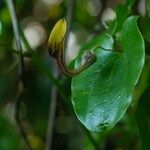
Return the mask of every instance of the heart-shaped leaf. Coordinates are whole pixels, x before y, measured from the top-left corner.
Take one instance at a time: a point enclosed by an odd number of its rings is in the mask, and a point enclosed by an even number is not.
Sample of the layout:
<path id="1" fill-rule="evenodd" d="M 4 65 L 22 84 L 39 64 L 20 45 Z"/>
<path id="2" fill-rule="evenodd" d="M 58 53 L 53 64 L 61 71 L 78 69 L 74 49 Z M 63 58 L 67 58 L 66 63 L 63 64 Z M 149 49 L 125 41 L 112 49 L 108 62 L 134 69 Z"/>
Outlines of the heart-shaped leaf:
<path id="1" fill-rule="evenodd" d="M 95 53 L 97 56 L 97 60 L 94 64 L 72 80 L 72 101 L 74 109 L 78 118 L 83 124 L 87 128 L 92 131 L 101 132 L 105 130 L 113 127 L 121 118 L 131 103 L 132 97 L 133 89 L 139 78 L 142 69 L 144 64 L 144 44 L 143 39 L 139 31 L 136 23 L 137 19 L 136 15 L 127 19 L 124 24 L 118 41 L 123 51 L 122 53 L 117 52 L 113 51 L 107 51 L 100 48 L 93 48 L 99 46 L 100 46 L 106 49 L 112 49 L 113 45 L 113 39 L 111 35 L 105 34 L 95 39 L 86 45 L 81 49 L 81 53 L 87 50 L 94 49 Z M 80 60 L 78 58 L 77 62 Z"/>

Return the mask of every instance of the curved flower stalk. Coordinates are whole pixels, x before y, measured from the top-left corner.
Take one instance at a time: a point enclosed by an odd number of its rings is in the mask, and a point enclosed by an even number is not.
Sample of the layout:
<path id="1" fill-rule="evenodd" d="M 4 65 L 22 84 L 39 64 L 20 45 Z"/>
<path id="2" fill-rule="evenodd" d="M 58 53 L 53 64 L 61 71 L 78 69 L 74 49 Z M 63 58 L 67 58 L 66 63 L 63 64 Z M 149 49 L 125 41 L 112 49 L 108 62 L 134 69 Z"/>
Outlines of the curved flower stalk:
<path id="1" fill-rule="evenodd" d="M 96 56 L 93 52 L 89 51 L 83 54 L 82 57 L 82 61 L 81 65 L 77 68 L 75 69 L 71 69 L 66 65 L 65 56 L 65 52 L 64 48 L 65 38 L 67 30 L 67 21 L 64 19 L 60 19 L 56 24 L 52 30 L 52 31 L 49 38 L 49 52 L 50 56 L 52 56 L 55 60 L 60 71 L 66 75 L 72 77 L 77 75 L 92 65 L 96 60 Z"/>

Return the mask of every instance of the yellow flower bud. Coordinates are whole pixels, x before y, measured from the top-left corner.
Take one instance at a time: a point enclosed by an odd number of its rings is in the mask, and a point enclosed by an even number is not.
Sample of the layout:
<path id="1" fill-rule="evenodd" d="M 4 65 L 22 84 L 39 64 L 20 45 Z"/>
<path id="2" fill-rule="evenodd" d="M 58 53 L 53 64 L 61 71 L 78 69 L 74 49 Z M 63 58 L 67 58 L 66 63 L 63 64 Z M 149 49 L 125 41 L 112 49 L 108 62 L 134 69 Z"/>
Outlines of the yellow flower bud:
<path id="1" fill-rule="evenodd" d="M 60 19 L 55 25 L 51 32 L 49 39 L 49 43 L 50 49 L 55 50 L 53 49 L 58 50 L 60 50 L 56 48 L 58 48 L 60 43 L 63 42 L 65 41 L 63 41 L 66 34 L 67 28 L 67 23 L 65 19 Z"/>

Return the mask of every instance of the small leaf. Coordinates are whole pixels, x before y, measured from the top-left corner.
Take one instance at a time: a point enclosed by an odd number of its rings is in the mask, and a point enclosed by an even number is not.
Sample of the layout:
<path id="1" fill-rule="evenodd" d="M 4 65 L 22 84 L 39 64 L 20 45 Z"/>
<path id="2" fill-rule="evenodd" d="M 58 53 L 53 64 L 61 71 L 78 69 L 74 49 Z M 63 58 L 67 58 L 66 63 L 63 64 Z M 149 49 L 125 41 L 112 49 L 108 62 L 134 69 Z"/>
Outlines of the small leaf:
<path id="1" fill-rule="evenodd" d="M 123 25 L 118 42 L 119 42 L 123 51 L 122 53 L 111 51 L 106 51 L 100 48 L 94 50 L 97 57 L 97 61 L 90 67 L 77 76 L 73 78 L 72 83 L 72 101 L 74 109 L 78 118 L 83 124 L 87 128 L 92 131 L 102 132 L 111 128 L 119 121 L 124 114 L 131 103 L 133 92 L 134 87 L 138 80 L 142 70 L 144 63 L 144 44 L 143 39 L 139 31 L 136 22 L 138 18 L 134 16 L 128 18 Z M 106 49 L 112 49 L 113 45 L 113 39 L 111 35 L 107 34 L 103 34 L 103 35 L 95 39 L 81 49 L 80 55 L 87 50 L 98 45 Z"/>
<path id="2" fill-rule="evenodd" d="M 118 5 L 116 8 L 116 25 L 115 32 L 119 31 L 121 29 L 123 24 L 127 17 L 128 12 L 128 8 L 126 6 L 122 5 Z"/>
<path id="3" fill-rule="evenodd" d="M 117 5 L 116 10 L 116 20 L 115 31 L 113 32 L 118 32 L 122 27 L 122 26 L 128 15 L 129 15 L 131 11 L 131 7 L 133 4 L 135 0 L 126 0 L 126 1 L 125 5 Z"/>
<path id="4" fill-rule="evenodd" d="M 60 19 L 56 24 L 52 30 L 49 38 L 49 44 L 51 48 L 57 47 L 64 39 L 67 29 L 67 23 L 65 19 Z"/>

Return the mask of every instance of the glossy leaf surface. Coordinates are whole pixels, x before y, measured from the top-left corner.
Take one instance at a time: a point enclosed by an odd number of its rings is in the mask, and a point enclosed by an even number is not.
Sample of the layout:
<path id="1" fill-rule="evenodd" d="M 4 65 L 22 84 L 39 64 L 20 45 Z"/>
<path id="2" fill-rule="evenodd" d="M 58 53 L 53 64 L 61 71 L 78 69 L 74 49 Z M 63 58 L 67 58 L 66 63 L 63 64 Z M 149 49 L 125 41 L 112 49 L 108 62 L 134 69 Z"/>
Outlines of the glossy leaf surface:
<path id="1" fill-rule="evenodd" d="M 123 25 L 122 32 L 120 33 L 120 37 L 117 42 L 119 42 L 121 47 L 122 53 L 113 51 L 107 51 L 100 48 L 93 48 L 99 46 L 100 46 L 106 49 L 112 49 L 114 41 L 111 35 L 107 34 L 104 34 L 90 42 L 82 48 L 80 54 L 87 50 L 95 49 L 94 50 L 97 56 L 97 61 L 90 67 L 84 71 L 78 76 L 73 78 L 72 83 L 72 100 L 75 112 L 78 118 L 88 129 L 92 131 L 101 132 L 105 130 L 113 127 L 121 118 L 131 103 L 133 91 L 133 89 L 138 80 L 144 64 L 144 43 L 136 23 L 138 17 L 134 16 L 127 19 Z M 76 65 L 77 66 L 79 60 L 78 58 Z"/>

